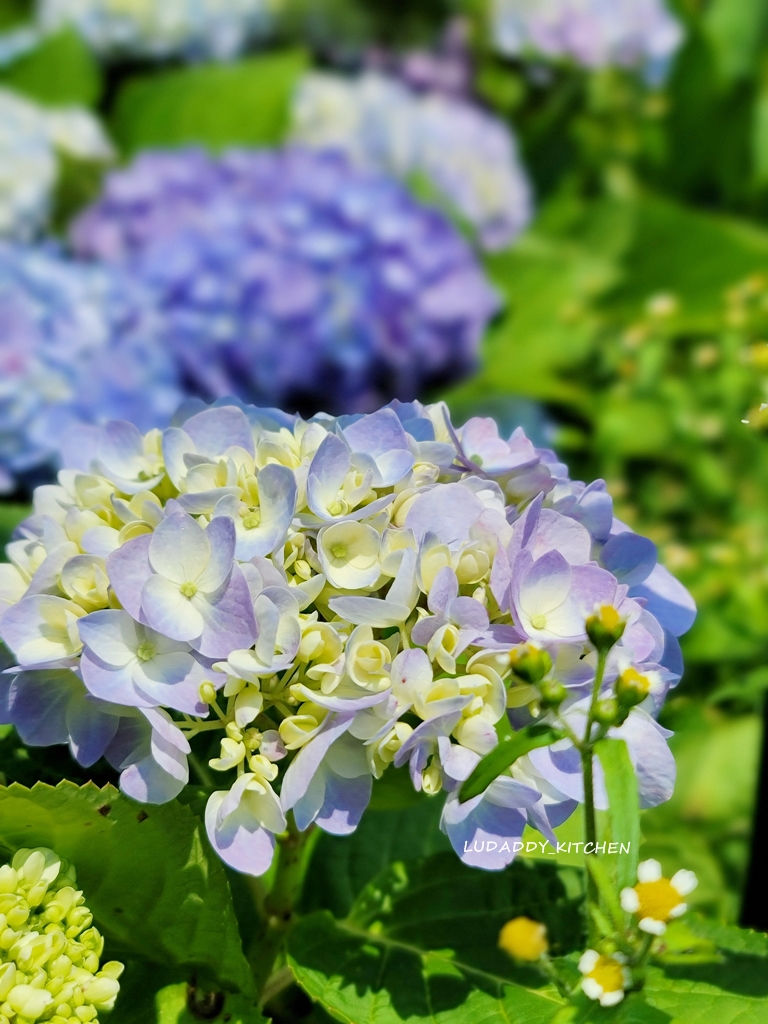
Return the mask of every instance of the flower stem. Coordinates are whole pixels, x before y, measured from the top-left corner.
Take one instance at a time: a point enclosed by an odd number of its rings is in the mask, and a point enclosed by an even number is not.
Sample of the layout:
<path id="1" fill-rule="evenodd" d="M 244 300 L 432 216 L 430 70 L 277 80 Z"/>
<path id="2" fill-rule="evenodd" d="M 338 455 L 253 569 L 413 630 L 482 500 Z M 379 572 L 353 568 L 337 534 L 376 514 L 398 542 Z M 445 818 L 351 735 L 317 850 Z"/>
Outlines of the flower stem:
<path id="1" fill-rule="evenodd" d="M 314 825 L 302 833 L 298 830 L 292 815 L 289 815 L 287 831 L 277 839 L 277 863 L 273 884 L 262 905 L 262 923 L 247 952 L 248 957 L 261 1003 L 271 990 L 272 986 L 268 985 L 284 947 L 284 941 L 294 922 L 296 905 L 300 896 L 308 861 L 308 854 L 311 848 L 310 838 L 317 835 Z"/>
<path id="2" fill-rule="evenodd" d="M 580 748 L 583 779 L 585 818 L 585 846 L 591 843 L 593 851 L 597 840 L 597 833 L 594 794 L 594 741 L 592 735 L 595 709 L 598 701 L 606 667 L 608 651 L 604 650 L 599 652 L 584 736 Z M 599 907 L 599 894 L 596 882 L 591 872 L 587 870 L 587 894 L 588 906 Z M 590 947 L 594 945 L 598 937 L 593 915 L 587 912 Z"/>

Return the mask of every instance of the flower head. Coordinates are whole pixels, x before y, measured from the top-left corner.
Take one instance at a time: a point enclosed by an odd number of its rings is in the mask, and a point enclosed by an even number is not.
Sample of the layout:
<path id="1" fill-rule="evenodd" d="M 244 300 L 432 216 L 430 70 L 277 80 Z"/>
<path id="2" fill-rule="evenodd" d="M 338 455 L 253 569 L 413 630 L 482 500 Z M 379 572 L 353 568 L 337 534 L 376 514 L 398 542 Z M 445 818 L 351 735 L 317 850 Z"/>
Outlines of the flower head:
<path id="1" fill-rule="evenodd" d="M 689 870 L 681 869 L 670 879 L 664 878 L 658 861 L 651 859 L 638 864 L 638 882 L 636 887 L 623 889 L 621 893 L 621 905 L 625 911 L 637 916 L 639 929 L 651 935 L 660 935 L 664 933 L 669 921 L 682 915 L 688 909 L 684 898 L 696 888 L 698 881 L 694 873 Z"/>
<path id="2" fill-rule="evenodd" d="M 75 428 L 74 450 L 79 448 L 83 425 L 126 416 L 144 430 L 167 421 L 183 397 L 174 368 L 155 339 L 154 322 L 147 293 L 119 272 L 75 263 L 50 248 L 25 247 L 0 242 L 0 492 L 13 489 L 22 480 L 60 461 L 68 430 Z M 114 471 L 114 443 L 106 457 Z"/>
<path id="3" fill-rule="evenodd" d="M 188 758 L 195 746 L 221 782 L 207 803 L 206 826 L 213 848 L 234 869 L 257 876 L 267 872 L 289 811 L 300 830 L 312 824 L 338 835 L 354 831 L 370 799 L 373 782 L 386 772 L 407 769 L 414 789 L 445 800 L 440 824 L 465 863 L 497 871 L 511 862 L 529 825 L 555 843 L 554 831 L 584 798 L 577 739 L 584 731 L 598 661 L 583 622 L 596 603 L 608 604 L 627 626 L 606 660 L 603 700 L 618 705 L 611 688 L 633 671 L 669 687 L 680 676 L 677 647 L 668 658 L 666 626 L 689 612 L 687 591 L 666 585 L 656 615 L 631 595 L 655 573 L 655 547 L 609 540 L 613 520 L 604 490 L 570 483 L 562 466 L 517 431 L 506 442 L 482 420 L 454 429 L 445 407 L 396 402 L 370 415 L 303 418 L 227 401 L 180 411 L 173 427 L 143 433 L 126 421 L 84 430 L 57 482 L 36 489 L 33 514 L 19 526 L 0 572 L 0 635 L 17 663 L 0 675 L 0 723 L 11 723 L 29 744 L 66 743 L 84 766 L 104 757 L 120 774 L 120 789 L 136 800 L 159 804 L 177 796 L 189 780 Z M 637 777 L 641 807 L 654 806 L 671 795 L 675 769 L 667 738 L 644 704 L 623 708 L 608 734 L 625 740 Z M 499 741 L 499 729 L 529 723 L 529 706 L 557 727 L 556 715 L 569 726 L 555 744 L 529 751 L 472 800 L 459 800 L 461 785 Z M 600 771 L 595 776 L 596 804 L 606 806 Z"/>
<path id="4" fill-rule="evenodd" d="M 551 58 L 569 58 L 586 67 L 597 68 L 611 65 L 648 67 L 649 73 L 656 76 L 666 66 L 683 39 L 681 27 L 666 9 L 663 0 L 620 0 L 616 2 L 601 0 L 549 0 L 545 3 L 532 4 L 525 0 L 493 0 L 493 30 L 497 48 L 506 55 L 518 55 L 532 52 Z"/>
<path id="5" fill-rule="evenodd" d="M 524 916 L 519 916 L 507 922 L 503 927 L 499 936 L 499 947 L 515 959 L 531 962 L 537 961 L 548 952 L 549 946 L 546 925 Z"/>
<path id="6" fill-rule="evenodd" d="M 415 201 L 401 185 L 380 173 L 355 169 L 340 153 L 317 153 L 295 147 L 279 151 L 231 151 L 216 159 L 196 150 L 143 153 L 131 166 L 109 175 L 103 196 L 76 221 L 71 236 L 76 252 L 123 265 L 156 296 L 166 345 L 191 391 L 208 400 L 230 395 L 311 412 L 370 411 L 389 398 L 411 399 L 430 384 L 461 376 L 473 366 L 483 330 L 500 303 L 468 245 L 442 214 Z M 379 486 L 382 468 L 370 442 L 355 447 L 362 456 L 344 494 L 333 495 L 337 504 L 358 496 L 358 487 Z M 242 536 L 262 522 L 247 491 L 243 498 Z M 251 473 L 248 464 L 238 466 L 238 475 Z"/>
<path id="7" fill-rule="evenodd" d="M 75 107 L 46 108 L 6 88 L 0 89 L 0 234 L 29 242 L 47 223 L 58 173 L 57 151 L 81 159 L 108 161 L 113 155 L 112 147 L 95 117 L 83 108 Z"/>
<path id="8" fill-rule="evenodd" d="M 632 985 L 632 974 L 626 966 L 626 960 L 621 953 L 601 954 L 591 948 L 582 954 L 578 966 L 583 976 L 582 989 L 589 998 L 598 1001 L 601 1006 L 607 1007 L 615 1005 L 623 1000 L 625 991 Z"/>
<path id="9" fill-rule="evenodd" d="M 227 60 L 235 57 L 250 41 L 264 37 L 272 29 L 274 5 L 266 0 L 164 0 L 161 5 L 135 0 L 62 0 L 42 0 L 38 12 L 38 21 L 43 29 L 54 32 L 67 24 L 74 24 L 94 49 L 107 56 L 122 55 L 162 58 L 178 54 L 192 58 L 211 57 Z"/>
<path id="10" fill-rule="evenodd" d="M 326 73 L 310 73 L 300 82 L 293 104 L 294 136 L 297 141 L 318 148 L 334 147 L 343 150 L 359 166 L 386 171 L 404 178 L 415 175 L 424 175 L 443 196 L 477 230 L 485 247 L 495 249 L 508 245 L 526 226 L 532 215 L 531 189 L 518 158 L 515 142 L 508 129 L 499 121 L 466 100 L 436 93 L 418 94 L 394 78 L 370 70 L 356 80 Z"/>
<path id="11" fill-rule="evenodd" d="M 3 944 L 0 954 L 0 1016 L 12 1024 L 43 1019 L 58 1022 L 74 1018 L 86 1024 L 98 1024 L 98 1013 L 113 1009 L 120 987 L 118 980 L 123 970 L 122 963 L 111 961 L 99 966 L 105 940 L 94 926 L 82 892 L 76 889 L 75 870 L 48 848 L 18 850 L 11 863 L 0 866 L 0 912 L 4 921 Z"/>

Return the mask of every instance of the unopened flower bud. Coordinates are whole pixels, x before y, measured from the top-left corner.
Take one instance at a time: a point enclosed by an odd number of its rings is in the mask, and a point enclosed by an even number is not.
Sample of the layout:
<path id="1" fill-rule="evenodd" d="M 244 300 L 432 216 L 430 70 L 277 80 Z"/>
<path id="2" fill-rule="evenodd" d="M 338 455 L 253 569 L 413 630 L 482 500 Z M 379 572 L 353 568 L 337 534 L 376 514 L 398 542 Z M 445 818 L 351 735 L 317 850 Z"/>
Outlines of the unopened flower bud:
<path id="1" fill-rule="evenodd" d="M 211 705 L 215 703 L 217 698 L 217 693 L 216 688 L 212 682 L 207 680 L 200 684 L 198 692 L 201 701 L 206 704 Z"/>
<path id="2" fill-rule="evenodd" d="M 559 682 L 554 680 L 543 680 L 539 685 L 539 701 L 542 708 L 555 708 L 559 707 L 569 694 L 565 686 Z"/>
<path id="3" fill-rule="evenodd" d="M 547 930 L 545 925 L 524 916 L 519 916 L 506 923 L 500 932 L 498 944 L 500 948 L 515 959 L 530 962 L 536 962 L 548 952 Z"/>
<path id="4" fill-rule="evenodd" d="M 605 698 L 597 702 L 594 711 L 594 718 L 600 725 L 610 726 L 616 724 L 620 716 L 621 711 L 617 699 L 612 698 Z"/>
<path id="5" fill-rule="evenodd" d="M 510 662 L 512 670 L 516 676 L 524 682 L 531 684 L 538 684 L 552 668 L 552 661 L 547 651 L 532 643 L 527 643 L 511 650 L 510 655 Z"/>
<path id="6" fill-rule="evenodd" d="M 617 698 L 622 706 L 630 708 L 641 703 L 652 692 L 652 683 L 650 678 L 646 675 L 640 673 L 633 667 L 625 669 L 619 676 L 615 686 Z"/>
<path id="7" fill-rule="evenodd" d="M 611 605 L 605 604 L 596 608 L 595 612 L 586 619 L 586 631 L 590 640 L 598 652 L 606 652 L 612 648 L 623 635 L 626 625 L 626 620 L 622 618 L 617 609 Z"/>

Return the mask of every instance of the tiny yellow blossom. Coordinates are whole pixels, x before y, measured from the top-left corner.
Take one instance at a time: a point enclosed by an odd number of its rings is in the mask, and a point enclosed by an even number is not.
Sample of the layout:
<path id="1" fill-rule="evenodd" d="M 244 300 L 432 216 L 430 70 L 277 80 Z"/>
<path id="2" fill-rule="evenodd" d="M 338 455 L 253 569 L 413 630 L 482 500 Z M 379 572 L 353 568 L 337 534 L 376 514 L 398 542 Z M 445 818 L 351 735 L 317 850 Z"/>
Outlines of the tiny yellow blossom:
<path id="1" fill-rule="evenodd" d="M 596 950 L 589 949 L 581 956 L 578 966 L 583 976 L 582 989 L 589 998 L 598 1001 L 601 1006 L 607 1007 L 615 1005 L 623 1000 L 625 991 L 632 985 L 632 976 L 626 965 L 626 959 L 620 952 L 609 955 L 599 954 Z"/>
<path id="2" fill-rule="evenodd" d="M 545 925 L 524 916 L 519 916 L 507 922 L 503 927 L 500 933 L 498 943 L 499 947 L 508 954 L 516 959 L 531 962 L 537 961 L 548 952 L 547 930 Z"/>
<path id="3" fill-rule="evenodd" d="M 694 873 L 688 870 L 681 869 L 670 879 L 663 878 L 659 861 L 647 860 L 638 865 L 638 884 L 633 888 L 624 888 L 621 893 L 621 905 L 625 911 L 638 916 L 640 930 L 653 935 L 660 935 L 664 933 L 668 922 L 684 913 L 688 909 L 684 898 L 695 888 L 698 882 Z"/>

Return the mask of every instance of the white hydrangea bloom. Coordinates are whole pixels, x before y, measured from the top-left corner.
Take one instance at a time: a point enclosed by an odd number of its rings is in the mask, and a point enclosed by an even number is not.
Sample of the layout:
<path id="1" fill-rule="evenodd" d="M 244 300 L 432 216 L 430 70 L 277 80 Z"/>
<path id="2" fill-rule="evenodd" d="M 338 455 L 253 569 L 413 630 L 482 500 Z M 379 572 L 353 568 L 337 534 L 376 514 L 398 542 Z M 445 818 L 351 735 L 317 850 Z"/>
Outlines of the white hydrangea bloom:
<path id="1" fill-rule="evenodd" d="M 267 34 L 281 0 L 163 0 L 157 3 L 150 0 L 39 0 L 38 19 L 44 30 L 54 30 L 68 23 L 75 25 L 94 49 L 101 53 L 123 52 L 152 57 L 162 57 L 179 53 L 225 59 L 235 56 L 252 39 Z"/>
<path id="2" fill-rule="evenodd" d="M 111 145 L 99 123 L 87 110 L 77 107 L 45 108 L 7 89 L 0 87 L 0 235 L 27 240 L 43 227 L 49 214 L 51 196 L 57 177 L 57 150 L 85 159 L 108 160 L 114 155 Z"/>
<path id="3" fill-rule="evenodd" d="M 511 57 L 530 51 L 549 57 L 569 57 L 584 66 L 594 68 L 612 65 L 627 66 L 645 65 L 651 73 L 658 73 L 666 66 L 682 40 L 682 28 L 666 9 L 663 0 L 492 0 L 492 33 L 497 50 Z"/>
<path id="4" fill-rule="evenodd" d="M 353 80 L 329 73 L 310 73 L 302 79 L 295 95 L 292 114 L 294 139 L 314 148 L 340 148 L 360 166 L 387 171 L 401 177 L 424 175 L 477 230 L 483 244 L 492 250 L 509 244 L 529 222 L 531 215 L 531 190 L 518 158 L 516 143 L 505 125 L 469 102 L 434 93 L 417 94 L 395 79 L 372 70 Z"/>

